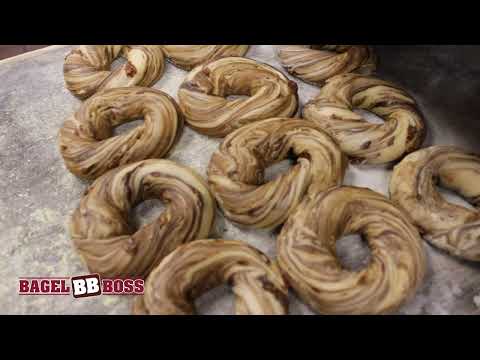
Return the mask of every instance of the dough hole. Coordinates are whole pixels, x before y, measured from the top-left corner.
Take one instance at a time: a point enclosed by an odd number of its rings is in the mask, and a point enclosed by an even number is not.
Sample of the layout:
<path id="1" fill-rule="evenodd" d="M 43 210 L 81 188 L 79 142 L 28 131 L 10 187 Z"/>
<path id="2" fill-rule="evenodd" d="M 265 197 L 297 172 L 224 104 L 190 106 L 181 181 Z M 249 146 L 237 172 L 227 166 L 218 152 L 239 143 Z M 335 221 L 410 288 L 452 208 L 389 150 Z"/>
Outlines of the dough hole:
<path id="1" fill-rule="evenodd" d="M 229 101 L 232 101 L 242 99 L 240 100 L 245 100 L 250 98 L 250 96 L 244 95 L 237 95 L 231 94 L 233 95 L 229 95 L 225 98 Z"/>
<path id="2" fill-rule="evenodd" d="M 234 303 L 234 295 L 231 290 L 227 285 L 221 285 L 207 292 L 195 300 L 195 305 L 197 314 L 206 315 L 235 314 Z"/>
<path id="3" fill-rule="evenodd" d="M 155 221 L 161 214 L 165 210 L 165 206 L 161 200 L 157 199 L 150 199 L 145 201 L 144 201 L 135 207 L 131 212 L 131 221 L 133 226 L 138 229 Z"/>
<path id="4" fill-rule="evenodd" d="M 127 63 L 127 59 L 124 57 L 120 55 L 111 63 L 110 68 L 110 69 L 107 70 L 113 71 Z"/>
<path id="5" fill-rule="evenodd" d="M 275 180 L 278 176 L 280 176 L 288 171 L 295 163 L 296 162 L 292 159 L 286 159 L 284 160 L 273 164 L 264 170 L 264 177 L 265 183 Z"/>
<path id="6" fill-rule="evenodd" d="M 119 125 L 113 128 L 113 136 L 116 136 L 127 133 L 131 131 L 135 128 L 140 126 L 143 125 L 144 121 L 143 119 L 134 119 L 134 120 L 126 122 L 126 123 Z"/>
<path id="7" fill-rule="evenodd" d="M 453 191 L 439 186 L 437 186 L 437 190 L 443 199 L 448 202 L 471 210 L 475 210 L 477 209 L 473 206 L 462 197 Z"/>
<path id="8" fill-rule="evenodd" d="M 382 118 L 371 112 L 367 110 L 357 108 L 353 110 L 355 113 L 363 117 L 365 121 L 366 121 L 373 124 L 384 124 L 385 122 Z"/>
<path id="9" fill-rule="evenodd" d="M 359 271 L 367 267 L 371 260 L 371 251 L 366 240 L 364 240 L 361 235 L 355 234 L 351 234 L 342 237 L 342 238 L 337 240 L 336 245 L 336 255 L 341 265 L 346 269 L 352 271 Z"/>

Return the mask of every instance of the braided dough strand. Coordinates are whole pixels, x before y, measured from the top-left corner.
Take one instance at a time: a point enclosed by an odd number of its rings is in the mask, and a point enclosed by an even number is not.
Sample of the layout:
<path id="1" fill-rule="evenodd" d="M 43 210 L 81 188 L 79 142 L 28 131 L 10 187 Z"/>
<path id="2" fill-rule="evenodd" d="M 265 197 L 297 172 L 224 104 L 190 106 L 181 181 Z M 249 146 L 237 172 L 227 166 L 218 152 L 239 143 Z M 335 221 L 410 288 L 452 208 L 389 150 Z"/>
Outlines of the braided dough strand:
<path id="1" fill-rule="evenodd" d="M 283 66 L 292 75 L 298 77 L 304 81 L 318 86 L 322 86 L 326 80 L 336 75 L 353 72 L 366 75 L 372 74 L 376 67 L 376 57 L 371 49 L 366 46 L 340 45 L 315 45 L 311 46 L 291 45 L 286 46 L 281 46 L 278 51 L 278 55 Z"/>
<path id="2" fill-rule="evenodd" d="M 259 228 L 272 228 L 283 223 L 306 194 L 322 191 L 342 183 L 347 164 L 347 160 L 334 140 L 317 126 L 311 122 L 300 119 L 276 118 L 254 123 L 239 129 L 227 137 L 212 157 L 208 170 L 208 178 L 211 189 L 226 217 L 236 223 L 246 227 Z M 286 173 L 267 183 L 264 182 L 264 171 L 268 166 L 287 158 L 292 153 L 297 159 L 297 164 Z"/>
<path id="3" fill-rule="evenodd" d="M 411 154 L 395 167 L 390 184 L 390 192 L 393 201 L 410 213 L 415 223 L 428 241 L 435 246 L 464 259 L 475 261 L 480 261 L 480 212 L 447 202 L 436 189 L 436 184 L 455 191 L 477 208 L 480 204 L 480 157 L 453 146 L 433 146 Z"/>
<path id="4" fill-rule="evenodd" d="M 139 87 L 108 89 L 86 100 L 74 115 L 67 119 L 59 133 L 59 146 L 67 168 L 76 176 L 87 179 L 94 179 L 112 169 L 130 163 L 150 158 L 160 158 L 165 156 L 179 139 L 183 128 L 183 118 L 180 110 L 174 99 L 159 90 Z M 112 137 L 113 129 L 117 126 L 140 117 L 144 118 L 144 123 L 127 133 Z"/>
<path id="5" fill-rule="evenodd" d="M 353 163 L 383 164 L 400 159 L 405 155 L 418 149 L 424 141 L 426 130 L 423 118 L 413 98 L 403 90 L 388 82 L 372 77 L 353 74 L 345 74 L 329 79 L 316 98 L 307 103 L 303 110 L 303 117 L 313 121 L 332 135 L 339 143 L 343 151 L 350 156 Z M 356 108 L 369 111 L 383 119 L 386 123 L 376 124 L 367 121 L 360 115 L 354 112 Z"/>
<path id="6" fill-rule="evenodd" d="M 197 131 L 203 134 L 216 137 L 223 137 L 235 130 L 249 123 L 273 117 L 291 117 L 296 113 L 298 105 L 297 85 L 276 69 L 268 65 L 249 59 L 237 57 L 228 57 L 197 67 L 189 74 L 179 90 L 179 104 L 189 125 Z M 243 95 L 249 98 L 228 99 L 229 95 Z"/>
<path id="7" fill-rule="evenodd" d="M 340 187 L 321 193 L 313 194 L 305 199 L 285 224 L 278 238 L 278 263 L 287 280 L 301 298 L 317 312 L 325 314 L 382 314 L 395 311 L 402 304 L 413 296 L 424 276 L 426 266 L 423 244 L 417 231 L 406 214 L 397 208 L 384 197 L 368 189 L 349 187 Z M 356 272 L 344 269 L 336 257 L 335 241 L 343 236 L 360 232 L 368 242 L 372 253 L 372 260 L 366 269 Z"/>
<path id="8" fill-rule="evenodd" d="M 163 45 L 162 48 L 168 60 L 178 67 L 182 69 L 190 71 L 195 67 L 204 63 L 222 58 L 223 57 L 241 57 L 245 55 L 249 49 L 249 45 Z"/>
<path id="9" fill-rule="evenodd" d="M 144 296 L 137 299 L 134 305 L 133 313 L 139 315 L 187 315 L 196 313 L 193 301 L 204 293 L 224 283 L 232 287 L 235 297 L 235 311 L 237 315 L 285 315 L 288 311 L 288 290 L 276 265 L 269 260 L 263 253 L 241 241 L 223 240 L 199 240 L 180 247 L 167 257 L 151 274 L 147 280 Z"/>
<path id="10" fill-rule="evenodd" d="M 98 178 L 87 191 L 73 215 L 70 224 L 70 232 L 76 248 L 92 273 L 97 273 L 106 278 L 146 276 L 167 255 L 180 245 L 196 239 L 208 237 L 214 220 L 215 204 L 204 181 L 194 171 L 166 160 L 146 160 L 137 163 L 118 168 Z M 141 202 L 153 198 L 161 199 L 166 207 L 163 213 L 153 222 L 135 231 L 128 220 L 128 215 L 132 208 Z"/>
<path id="11" fill-rule="evenodd" d="M 104 89 L 133 86 L 142 86 L 149 87 L 162 77 L 164 70 L 164 56 L 161 48 L 157 45 L 81 45 L 79 48 L 72 51 L 66 56 L 64 66 L 64 75 L 66 86 L 73 94 L 81 99 L 85 99 L 97 92 Z M 114 60 L 120 56 L 126 58 L 126 63 L 111 71 L 110 67 Z"/>

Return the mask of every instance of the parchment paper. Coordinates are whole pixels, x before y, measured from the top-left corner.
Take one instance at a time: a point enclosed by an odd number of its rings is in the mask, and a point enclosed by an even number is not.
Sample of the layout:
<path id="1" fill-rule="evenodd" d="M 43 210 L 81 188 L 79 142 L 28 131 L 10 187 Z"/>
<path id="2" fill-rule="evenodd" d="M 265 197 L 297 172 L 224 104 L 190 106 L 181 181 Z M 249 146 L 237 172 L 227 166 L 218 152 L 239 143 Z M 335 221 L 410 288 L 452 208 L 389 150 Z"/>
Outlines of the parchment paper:
<path id="1" fill-rule="evenodd" d="M 129 314 L 132 298 L 119 296 L 105 296 L 76 300 L 69 296 L 18 296 L 18 278 L 28 276 L 75 276 L 89 273 L 75 252 L 66 228 L 69 216 L 77 205 L 88 183 L 79 180 L 65 169 L 56 145 L 57 132 L 67 116 L 77 109 L 80 103 L 66 89 L 63 82 L 62 66 L 64 57 L 72 47 L 53 47 L 46 51 L 0 63 L 0 258 L 0 312 L 6 314 Z M 460 50 L 450 47 L 435 50 L 431 47 L 378 47 L 380 61 L 379 74 L 406 87 L 417 100 L 428 121 L 430 133 L 427 144 L 454 144 L 479 152 L 477 124 L 465 133 L 466 125 L 460 119 L 478 118 L 478 113 L 469 113 L 465 108 L 478 109 L 479 84 L 472 82 L 472 78 L 480 73 L 479 61 L 473 62 L 469 71 L 465 70 L 462 56 L 479 55 L 478 49 Z M 480 265 L 456 259 L 425 244 L 428 251 L 428 273 L 424 284 L 415 298 L 401 309 L 400 314 L 480 314 L 480 289 Z M 181 140 L 169 158 L 194 169 L 204 176 L 211 156 L 220 142 L 198 134 L 186 128 Z M 247 231 L 239 229 L 224 219 L 219 211 L 213 236 L 246 241 L 274 258 L 276 233 L 265 231 Z M 386 195 L 391 170 L 383 167 L 349 167 L 345 183 L 370 188 Z M 227 287 L 219 287 L 197 301 L 198 311 L 203 314 L 233 314 L 233 298 Z M 354 267 L 368 262 L 368 249 L 354 238 L 341 242 L 339 252 L 346 265 Z M 154 87 L 162 90 L 177 98 L 177 89 L 187 73 L 168 63 L 166 74 Z M 268 63 L 281 70 L 272 45 L 253 45 L 246 56 Z M 139 224 L 145 223 L 158 213 L 159 208 L 153 201 L 140 206 L 135 213 Z M 291 77 L 298 83 L 301 105 L 316 95 L 318 89 Z M 292 293 L 290 307 L 290 314 L 313 314 Z M 269 173 L 273 176 L 289 165 L 284 163 Z M 461 99 L 461 110 L 455 110 L 455 99 Z M 439 91 L 442 87 L 451 93 L 442 97 Z M 459 83 L 451 84 L 452 75 Z"/>

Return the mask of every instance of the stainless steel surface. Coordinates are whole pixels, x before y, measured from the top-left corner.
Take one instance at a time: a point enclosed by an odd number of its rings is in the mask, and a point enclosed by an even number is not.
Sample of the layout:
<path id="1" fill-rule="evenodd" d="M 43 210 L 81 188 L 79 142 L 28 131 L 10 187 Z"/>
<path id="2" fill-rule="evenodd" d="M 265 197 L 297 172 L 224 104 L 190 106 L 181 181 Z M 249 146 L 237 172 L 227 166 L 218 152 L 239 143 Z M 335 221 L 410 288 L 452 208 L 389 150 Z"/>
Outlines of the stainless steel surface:
<path id="1" fill-rule="evenodd" d="M 88 272 L 74 251 L 65 227 L 69 216 L 88 184 L 77 179 L 66 170 L 56 147 L 57 132 L 65 118 L 81 104 L 64 88 L 62 66 L 68 47 L 57 47 L 31 56 L 0 62 L 0 189 L 0 245 L 0 312 L 10 314 L 128 314 L 131 299 L 124 297 L 103 296 L 96 298 L 75 300 L 71 297 L 18 296 L 17 291 L 18 276 L 67 276 L 82 275 Z M 427 144 L 455 144 L 480 153 L 479 135 L 480 125 L 480 46 L 376 46 L 380 61 L 378 74 L 407 88 L 417 100 L 428 122 L 429 132 Z M 474 298 L 480 295 L 480 265 L 458 260 L 425 244 L 428 251 L 429 269 L 425 283 L 415 298 L 401 309 L 401 314 L 480 314 L 480 305 L 475 304 Z M 207 164 L 219 142 L 195 133 L 187 128 L 170 159 L 192 167 L 205 176 Z M 214 236 L 247 241 L 273 257 L 275 253 L 275 233 L 263 231 L 244 231 L 231 224 L 218 214 Z M 350 166 L 345 183 L 371 188 L 387 195 L 390 169 L 379 167 L 362 167 Z M 233 309 L 231 296 L 226 288 L 219 288 L 205 295 L 198 302 L 200 313 L 230 314 Z M 165 76 L 154 86 L 176 97 L 178 86 L 187 73 L 168 64 Z M 247 56 L 280 68 L 271 45 L 252 46 Z M 350 263 L 365 253 L 365 248 L 352 241 L 343 242 L 339 250 Z M 318 89 L 296 80 L 299 85 L 300 99 L 303 104 L 317 93 Z M 291 314 L 311 314 L 310 310 L 291 295 Z M 151 203 L 138 210 L 141 215 L 151 212 Z"/>

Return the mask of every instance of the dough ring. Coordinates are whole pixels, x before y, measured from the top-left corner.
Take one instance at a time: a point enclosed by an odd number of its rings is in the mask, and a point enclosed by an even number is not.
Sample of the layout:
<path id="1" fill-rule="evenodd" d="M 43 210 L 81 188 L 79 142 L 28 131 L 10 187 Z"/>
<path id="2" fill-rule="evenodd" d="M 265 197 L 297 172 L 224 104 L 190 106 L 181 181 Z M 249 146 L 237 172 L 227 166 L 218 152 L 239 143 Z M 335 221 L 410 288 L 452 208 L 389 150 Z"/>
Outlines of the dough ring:
<path id="1" fill-rule="evenodd" d="M 96 180 L 82 198 L 79 206 L 73 214 L 70 224 L 70 233 L 76 248 L 90 271 L 107 278 L 145 277 L 167 255 L 180 245 L 196 239 L 208 237 L 214 221 L 215 203 L 203 179 L 192 170 L 167 160 L 147 160 L 115 169 Z M 128 219 L 129 212 L 138 204 L 152 198 L 160 199 L 165 205 L 165 210 L 155 221 L 135 231 Z"/>
<path id="2" fill-rule="evenodd" d="M 81 45 L 79 48 L 72 51 L 66 56 L 64 66 L 64 77 L 67 88 L 76 96 L 81 99 L 87 98 L 99 91 L 105 89 L 132 86 L 151 86 L 160 79 L 164 71 L 164 56 L 161 48 L 157 45 Z M 124 57 L 127 62 L 121 66 L 113 70 L 110 69 L 112 62 L 120 56 Z"/>
<path id="3" fill-rule="evenodd" d="M 195 309 L 194 300 L 208 291 L 224 283 L 230 285 L 235 295 L 235 309 L 237 315 L 283 315 L 288 313 L 288 291 L 283 279 L 275 263 L 271 262 L 265 255 L 258 250 L 241 241 L 221 240 L 198 240 L 180 247 L 167 257 L 151 274 L 147 280 L 144 295 L 137 298 L 134 304 L 133 313 L 139 315 L 190 315 L 196 313 Z"/>
<path id="4" fill-rule="evenodd" d="M 395 168 L 391 179 L 390 190 L 392 200 L 408 212 L 424 237 L 433 245 L 463 259 L 475 261 L 480 261 L 480 212 L 449 203 L 442 197 L 436 189 L 437 183 L 456 192 L 477 208 L 480 204 L 480 157 L 452 146 L 435 146 L 414 152 L 408 156 Z"/>
<path id="5" fill-rule="evenodd" d="M 224 57 L 236 56 L 241 57 L 245 55 L 249 49 L 249 45 L 163 45 L 162 48 L 168 60 L 176 66 L 182 69 L 189 71 L 195 67 L 204 63 Z"/>
<path id="6" fill-rule="evenodd" d="M 272 228 L 283 223 L 306 194 L 320 192 L 342 183 L 346 167 L 348 162 L 335 141 L 326 133 L 313 123 L 302 119 L 274 118 L 245 126 L 228 136 L 214 154 L 208 167 L 208 178 L 211 189 L 226 217 L 237 224 L 252 228 Z M 264 170 L 270 165 L 286 159 L 290 154 L 297 158 L 297 164 L 284 174 L 266 184 L 264 180 Z"/>
<path id="7" fill-rule="evenodd" d="M 223 137 L 244 125 L 261 120 L 274 117 L 291 117 L 297 112 L 298 102 L 297 85 L 276 69 L 268 65 L 250 59 L 237 57 L 228 57 L 205 64 L 196 68 L 189 74 L 179 90 L 179 104 L 190 126 L 197 131 L 203 134 L 216 137 Z M 248 98 L 229 99 L 230 95 L 242 95 Z"/>
<path id="8" fill-rule="evenodd" d="M 78 111 L 65 122 L 59 134 L 59 140 L 60 150 L 68 169 L 79 178 L 94 179 L 110 170 L 119 166 L 149 158 L 160 158 L 165 156 L 177 141 L 183 127 L 183 118 L 176 102 L 168 95 L 159 90 L 137 87 L 104 90 L 84 102 Z M 144 124 L 135 128 L 127 133 L 112 137 L 114 127 L 133 120 L 140 117 L 144 117 Z"/>
<path id="9" fill-rule="evenodd" d="M 417 230 L 405 213 L 393 205 L 388 199 L 372 190 L 352 187 L 339 187 L 307 197 L 299 206 L 285 224 L 277 240 L 278 252 L 278 263 L 287 281 L 303 301 L 316 311 L 323 314 L 383 314 L 393 312 L 412 297 L 421 283 L 426 270 L 426 259 L 422 241 Z M 361 233 L 371 248 L 372 260 L 367 267 L 357 272 L 343 268 L 336 256 L 336 241 L 344 235 Z"/>
<path id="10" fill-rule="evenodd" d="M 346 74 L 331 78 L 321 90 L 318 96 L 307 104 L 303 111 L 303 117 L 313 121 L 330 133 L 339 143 L 342 149 L 351 159 L 353 163 L 385 164 L 400 159 L 405 155 L 418 149 L 423 143 L 426 133 L 424 121 L 415 101 L 408 93 L 388 82 L 372 77 L 353 74 Z M 366 110 L 384 119 L 384 124 L 375 124 L 367 121 L 360 115 L 354 112 L 355 108 Z"/>
<path id="11" fill-rule="evenodd" d="M 361 74 L 368 75 L 375 71 L 377 59 L 372 50 L 367 46 L 339 45 L 314 45 L 310 46 L 292 45 L 280 46 L 277 53 L 283 67 L 291 74 L 312 85 L 322 86 L 326 80 L 336 75 L 353 72 Z"/>

